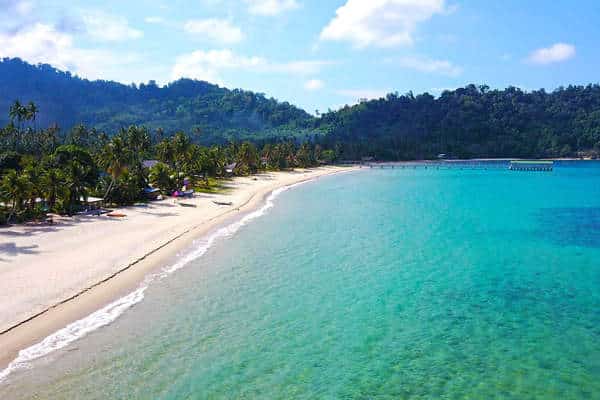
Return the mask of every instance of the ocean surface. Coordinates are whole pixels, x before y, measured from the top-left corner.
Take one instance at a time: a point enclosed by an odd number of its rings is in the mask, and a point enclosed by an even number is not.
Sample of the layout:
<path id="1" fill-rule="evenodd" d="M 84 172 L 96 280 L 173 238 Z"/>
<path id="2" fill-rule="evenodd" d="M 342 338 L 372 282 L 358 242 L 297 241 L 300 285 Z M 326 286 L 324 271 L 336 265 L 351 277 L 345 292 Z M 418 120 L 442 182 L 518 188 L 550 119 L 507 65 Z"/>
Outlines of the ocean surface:
<path id="1" fill-rule="evenodd" d="M 275 193 L 264 208 L 204 238 L 147 281 L 135 292 L 23 353 L 0 383 L 0 399 L 582 399 L 600 399 L 600 163 L 562 162 L 551 172 L 512 172 L 491 163 L 489 170 L 453 169 L 371 169 L 324 178 Z"/>

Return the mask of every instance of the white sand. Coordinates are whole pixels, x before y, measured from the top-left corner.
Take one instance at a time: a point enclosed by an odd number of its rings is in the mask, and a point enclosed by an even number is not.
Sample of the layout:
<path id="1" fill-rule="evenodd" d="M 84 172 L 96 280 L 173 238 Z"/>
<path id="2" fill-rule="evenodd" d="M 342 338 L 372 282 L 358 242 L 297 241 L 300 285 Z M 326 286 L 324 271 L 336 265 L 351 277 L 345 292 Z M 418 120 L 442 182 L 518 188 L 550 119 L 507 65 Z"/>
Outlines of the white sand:
<path id="1" fill-rule="evenodd" d="M 92 288 L 118 281 L 133 270 L 143 268 L 132 279 L 140 280 L 149 269 L 159 267 L 166 254 L 174 254 L 184 244 L 240 212 L 248 212 L 262 203 L 265 195 L 277 188 L 305 180 L 341 171 L 348 168 L 325 167 L 304 171 L 266 173 L 254 177 L 234 178 L 230 184 L 232 189 L 225 194 L 198 194 L 192 199 L 179 200 L 197 207 L 182 207 L 172 199 L 120 209 L 127 217 L 121 219 L 104 216 L 95 216 L 64 218 L 52 226 L 20 226 L 0 228 L 0 333 L 0 344 L 17 329 L 10 329 L 18 324 L 21 332 L 29 325 L 28 334 L 33 338 L 40 335 L 30 335 L 39 319 L 50 318 L 57 305 L 73 309 L 81 294 L 88 292 Z M 96 300 L 87 305 L 92 308 L 101 306 L 103 301 L 110 300 L 110 291 Z M 5 347 L 0 352 L 0 359 L 19 349 Z M 76 314 L 71 317 L 52 317 L 60 324 L 75 318 Z M 233 202 L 233 206 L 214 205 L 213 200 Z M 32 321 L 22 323 L 35 316 Z"/>

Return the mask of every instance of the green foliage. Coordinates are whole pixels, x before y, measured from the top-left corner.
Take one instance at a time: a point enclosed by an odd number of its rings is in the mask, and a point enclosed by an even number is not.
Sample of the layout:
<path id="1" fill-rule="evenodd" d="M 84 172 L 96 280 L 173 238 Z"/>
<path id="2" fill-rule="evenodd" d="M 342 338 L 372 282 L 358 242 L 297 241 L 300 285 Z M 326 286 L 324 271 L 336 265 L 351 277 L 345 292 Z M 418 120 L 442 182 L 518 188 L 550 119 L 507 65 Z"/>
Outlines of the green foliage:
<path id="1" fill-rule="evenodd" d="M 27 99 L 36 103 L 43 112 L 34 112 L 40 124 L 48 126 L 55 123 L 69 131 L 82 124 L 104 132 L 117 132 L 124 126 L 136 126 L 143 125 L 153 130 L 160 129 L 169 134 L 179 131 L 189 132 L 191 141 L 205 144 L 214 143 L 223 144 L 230 140 L 259 139 L 307 134 L 311 116 L 304 111 L 286 102 L 279 102 L 262 94 L 237 89 L 230 90 L 205 82 L 182 79 L 161 88 L 154 83 L 136 85 L 125 85 L 108 81 L 89 81 L 58 70 L 48 65 L 31 65 L 19 59 L 0 59 L 0 85 L 3 94 L 0 98 L 0 110 L 7 110 L 14 99 Z M 26 115 L 32 115 L 30 107 L 19 104 L 19 108 L 10 117 L 15 123 L 30 124 L 31 120 L 26 119 Z M 75 131 L 68 143 L 87 146 L 85 135 L 80 136 Z M 0 125 L 5 125 L 10 121 L 0 118 Z"/>
<path id="2" fill-rule="evenodd" d="M 215 182 L 215 178 L 223 176 L 227 165 L 237 162 L 236 174 L 256 173 L 260 168 L 265 168 L 255 144 L 248 142 L 231 142 L 226 146 L 204 147 L 194 143 L 191 137 L 181 131 L 170 137 L 162 137 L 155 146 L 147 128 L 131 126 L 110 137 L 93 129 L 78 124 L 65 138 L 51 141 L 51 146 L 41 146 L 37 143 L 23 141 L 24 137 L 54 137 L 55 128 L 41 129 L 26 127 L 22 122 L 34 109 L 37 114 L 37 107 L 31 104 L 24 108 L 17 101 L 11 108 L 11 117 L 17 124 L 12 121 L 2 130 L 9 133 L 9 138 L 0 148 L 0 223 L 38 218 L 48 211 L 72 214 L 80 210 L 89 195 L 102 196 L 106 204 L 120 205 L 133 203 L 144 199 L 144 189 L 150 184 L 167 194 L 182 187 L 185 178 L 190 179 L 198 187 L 211 192 L 223 192 L 225 187 Z M 321 147 L 307 144 L 301 146 L 297 157 L 295 143 L 289 142 L 267 144 L 263 152 L 271 153 L 268 163 L 271 169 L 298 166 L 297 158 L 303 166 L 314 165 Z M 145 168 L 143 161 L 151 156 L 163 160 L 149 169 Z"/>
<path id="3" fill-rule="evenodd" d="M 401 96 L 390 94 L 385 98 L 369 101 L 324 114 L 321 119 L 315 120 L 315 128 L 329 132 L 316 140 L 326 148 L 335 149 L 338 156 L 345 160 L 358 159 L 363 156 L 373 156 L 383 160 L 433 158 L 442 153 L 461 158 L 480 157 L 521 157 L 538 158 L 568 156 L 577 156 L 579 152 L 597 154 L 594 148 L 600 140 L 600 85 L 562 87 L 551 93 L 540 90 L 527 93 L 513 87 L 502 90 L 491 90 L 486 86 L 470 85 L 464 88 L 443 92 L 438 99 L 426 93 L 415 97 L 412 93 Z"/>
<path id="4" fill-rule="evenodd" d="M 159 189 L 164 194 L 169 194 L 173 191 L 177 189 L 176 182 L 174 178 L 174 171 L 167 165 L 163 163 L 159 163 L 150 168 L 149 174 L 149 181 L 152 186 Z"/>
<path id="5" fill-rule="evenodd" d="M 237 165 L 236 168 L 237 172 L 243 175 L 246 175 L 254 173 L 258 171 L 260 161 L 257 149 L 253 144 L 248 142 L 244 142 L 239 147 L 236 152 L 236 157 L 235 157 Z"/>
<path id="6" fill-rule="evenodd" d="M 298 166 L 302 168 L 306 168 L 311 167 L 316 165 L 317 163 L 314 151 L 308 143 L 303 143 L 298 150 L 296 157 L 296 161 Z"/>

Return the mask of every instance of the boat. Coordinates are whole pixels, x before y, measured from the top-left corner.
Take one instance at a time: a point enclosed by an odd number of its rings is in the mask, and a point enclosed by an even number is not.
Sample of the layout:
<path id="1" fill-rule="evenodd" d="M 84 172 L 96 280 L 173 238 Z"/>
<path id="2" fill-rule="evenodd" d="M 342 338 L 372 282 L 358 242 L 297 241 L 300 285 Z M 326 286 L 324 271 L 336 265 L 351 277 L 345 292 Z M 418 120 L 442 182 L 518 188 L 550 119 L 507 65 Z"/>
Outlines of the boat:
<path id="1" fill-rule="evenodd" d="M 107 213 L 107 216 L 111 217 L 120 218 L 126 217 L 126 214 L 118 212 L 111 212 Z"/>
<path id="2" fill-rule="evenodd" d="M 146 187 L 148 188 L 144 188 L 144 193 L 145 197 L 149 200 L 157 200 L 160 195 L 160 191 L 158 188 Z"/>
<path id="3" fill-rule="evenodd" d="M 230 206 L 234 204 L 231 202 L 227 202 L 213 201 L 214 204 L 219 205 L 226 206 Z"/>
<path id="4" fill-rule="evenodd" d="M 194 195 L 194 190 L 192 189 L 188 190 L 182 191 L 177 191 L 173 192 L 172 196 L 175 197 L 193 197 Z"/>

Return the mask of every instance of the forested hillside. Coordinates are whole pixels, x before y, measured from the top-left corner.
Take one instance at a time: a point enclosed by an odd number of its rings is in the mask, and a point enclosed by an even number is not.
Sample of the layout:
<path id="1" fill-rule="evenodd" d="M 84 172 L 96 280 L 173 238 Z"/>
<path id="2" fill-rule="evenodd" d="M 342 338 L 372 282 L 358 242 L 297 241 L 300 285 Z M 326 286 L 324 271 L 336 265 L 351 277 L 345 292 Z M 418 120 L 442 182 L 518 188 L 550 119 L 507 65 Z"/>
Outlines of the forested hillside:
<path id="1" fill-rule="evenodd" d="M 206 143 L 223 142 L 228 139 L 257 139 L 306 134 L 307 123 L 312 118 L 306 112 L 288 103 L 267 98 L 262 94 L 239 90 L 229 90 L 206 82 L 182 79 L 161 88 L 153 82 L 129 86 L 109 81 L 89 81 L 56 69 L 49 65 L 31 65 L 19 59 L 5 59 L 0 62 L 0 127 L 7 123 L 7 110 L 16 99 L 24 103 L 33 102 L 39 107 L 38 123 L 45 126 L 56 123 L 66 132 L 76 125 L 81 124 L 109 133 L 115 133 L 122 127 L 133 125 L 143 125 L 152 130 L 160 128 L 169 134 L 182 130 L 199 137 L 199 141 Z"/>
<path id="2" fill-rule="evenodd" d="M 368 101 L 325 114 L 316 123 L 316 127 L 329 133 L 320 139 L 326 148 L 335 144 L 345 159 L 353 159 L 368 155 L 384 159 L 409 159 L 432 158 L 441 153 L 460 158 L 477 157 L 557 157 L 576 156 L 581 152 L 597 156 L 600 151 L 600 85 L 571 86 L 548 93 L 543 90 L 528 92 L 512 87 L 502 90 L 491 90 L 486 86 L 470 85 L 464 88 L 443 92 L 438 99 L 427 93 L 415 96 L 411 93 L 404 95 L 390 94 L 384 99 Z"/>
<path id="3" fill-rule="evenodd" d="M 144 125 L 153 134 L 160 128 L 161 136 L 170 136 L 178 131 L 185 131 L 194 142 L 206 144 L 223 143 L 233 140 L 249 140 L 262 143 L 295 137 L 298 143 L 308 140 L 319 142 L 323 148 L 335 149 L 337 158 L 350 159 L 372 156 L 382 160 L 397 160 L 433 158 L 442 153 L 455 157 L 571 157 L 581 155 L 598 156 L 600 152 L 600 85 L 571 86 L 550 92 L 542 90 L 528 92 L 512 87 L 502 90 L 492 90 L 486 86 L 472 85 L 443 93 L 437 98 L 429 94 L 390 94 L 385 98 L 363 102 L 324 114 L 319 119 L 286 102 L 280 102 L 249 91 L 224 89 L 206 82 L 183 79 L 160 88 L 154 83 L 130 86 L 108 81 L 89 81 L 55 69 L 48 65 L 33 66 L 18 59 L 4 59 L 0 64 L 0 127 L 9 123 L 6 113 L 15 99 L 25 104 L 33 100 L 40 111 L 35 123 L 45 127 L 57 122 L 63 135 L 79 123 L 112 136 L 122 128 Z"/>

